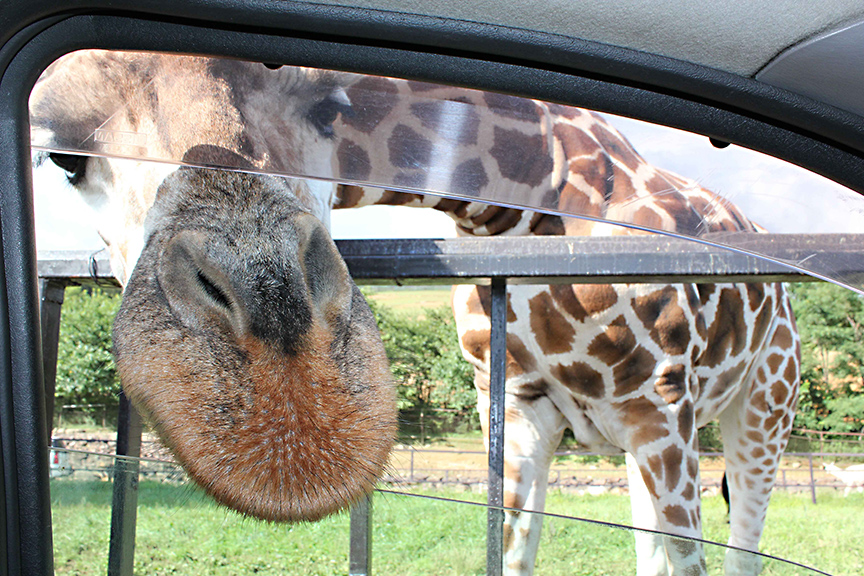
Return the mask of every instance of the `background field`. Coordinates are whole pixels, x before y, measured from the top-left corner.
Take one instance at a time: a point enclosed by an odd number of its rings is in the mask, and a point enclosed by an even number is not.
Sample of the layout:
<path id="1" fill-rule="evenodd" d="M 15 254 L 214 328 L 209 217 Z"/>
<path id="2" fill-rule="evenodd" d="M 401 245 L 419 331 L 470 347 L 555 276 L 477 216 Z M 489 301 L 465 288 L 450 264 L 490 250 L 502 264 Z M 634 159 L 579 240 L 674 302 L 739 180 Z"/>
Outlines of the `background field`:
<path id="1" fill-rule="evenodd" d="M 449 307 L 451 290 L 449 286 L 441 287 L 415 287 L 395 289 L 364 287 L 364 294 L 369 298 L 396 311 L 405 313 L 415 317 L 421 314 L 425 308 Z"/>
<path id="2" fill-rule="evenodd" d="M 287 526 L 254 522 L 218 507 L 191 486 L 144 479 L 140 484 L 135 575 L 221 575 L 272 574 L 303 575 L 347 575 L 348 517 L 344 514 L 316 524 Z M 405 399 L 420 405 L 420 424 L 399 437 L 406 445 L 394 455 L 390 470 L 406 476 L 407 468 L 439 486 L 442 468 L 452 470 L 450 480 L 468 470 L 486 467 L 479 432 L 439 430 L 433 419 L 451 418 L 456 399 L 466 406 L 475 396 L 469 381 L 464 400 L 456 396 L 456 386 L 443 404 L 433 395 L 443 376 L 430 369 L 449 363 L 423 347 L 443 340 L 438 333 L 426 334 L 430 325 L 442 330 L 450 325 L 427 310 L 449 306 L 450 288 L 396 290 L 364 289 L 370 299 L 396 315 L 388 316 L 387 342 L 399 352 L 426 352 L 425 365 L 412 358 L 397 357 L 394 365 L 403 367 Z M 482 507 L 433 501 L 392 494 L 379 494 L 375 500 L 373 567 L 377 575 L 471 575 L 484 573 L 486 512 Z M 837 490 L 820 489 L 817 505 L 811 504 L 809 493 L 774 493 L 761 551 L 813 566 L 833 575 L 864 575 L 864 513 L 864 494 L 854 494 L 844 499 Z M 57 575 L 105 574 L 107 561 L 111 492 L 109 457 L 93 456 L 106 464 L 85 472 L 86 476 L 53 480 L 52 492 Z M 632 534 L 606 526 L 550 518 L 545 523 L 537 569 L 538 576 L 635 574 Z M 550 493 L 548 512 L 625 524 L 630 523 L 629 499 L 606 481 L 626 475 L 618 460 L 587 456 L 565 456 L 557 458 L 552 471 L 577 468 L 588 475 L 591 490 L 574 486 Z M 725 542 L 728 532 L 723 501 L 712 491 L 703 497 L 704 534 L 707 540 Z M 823 443 L 821 436 L 795 439 L 797 451 L 861 452 L 861 442 L 828 437 Z M 411 487 L 412 492 L 481 501 L 486 495 L 474 492 L 478 486 L 450 485 L 437 491 Z M 807 457 L 787 459 L 782 478 L 800 484 L 810 478 Z M 105 450 L 111 450 L 112 430 L 54 430 L 61 436 L 100 438 Z M 809 575 L 807 570 L 768 560 L 763 575 Z M 722 460 L 703 463 L 703 484 L 715 484 L 723 470 Z M 708 551 L 709 574 L 722 574 L 723 549 L 712 545 Z M 816 459 L 815 479 L 822 486 L 827 478 L 817 466 L 832 456 Z M 812 413 L 816 396 L 811 389 L 801 399 Z M 93 446 L 68 444 L 67 448 L 94 450 Z M 94 422 L 114 419 L 84 414 Z M 857 402 L 861 396 L 857 388 L 848 398 Z M 844 466 L 859 460 L 836 458 Z M 423 381 L 419 367 L 430 370 Z M 432 452 L 440 448 L 451 449 L 450 453 Z M 476 425 L 473 408 L 467 411 Z M 117 393 L 105 387 L 112 399 Z M 418 321 L 403 322 L 404 316 Z"/>
<path id="3" fill-rule="evenodd" d="M 219 575 L 274 574 L 303 575 L 347 575 L 348 519 L 346 513 L 315 524 L 277 525 L 248 520 L 215 505 L 194 487 L 143 480 L 140 484 L 135 575 Z M 377 494 L 374 503 L 373 564 L 375 574 L 444 576 L 483 574 L 485 563 L 485 508 L 390 494 Z M 831 574 L 856 576 L 864 572 L 864 542 L 860 537 L 864 524 L 860 511 L 864 498 L 856 493 L 847 498 L 820 492 L 819 505 L 812 505 L 806 495 L 775 494 L 761 551 L 818 567 Z M 110 515 L 111 483 L 60 479 L 51 482 L 56 572 L 61 575 L 101 574 L 106 570 Z M 614 575 L 635 573 L 631 534 L 620 530 L 568 520 L 546 519 L 536 573 L 540 575 Z M 579 496 L 551 493 L 547 508 L 551 512 L 623 523 L 629 523 L 629 499 L 624 496 Z M 718 496 L 704 498 L 705 538 L 724 542 L 728 534 L 723 502 Z M 764 575 L 805 575 L 808 571 L 767 560 Z M 710 574 L 721 574 L 723 550 L 712 545 L 708 551 Z M 452 491 L 414 492 L 479 501 L 486 495 Z"/>

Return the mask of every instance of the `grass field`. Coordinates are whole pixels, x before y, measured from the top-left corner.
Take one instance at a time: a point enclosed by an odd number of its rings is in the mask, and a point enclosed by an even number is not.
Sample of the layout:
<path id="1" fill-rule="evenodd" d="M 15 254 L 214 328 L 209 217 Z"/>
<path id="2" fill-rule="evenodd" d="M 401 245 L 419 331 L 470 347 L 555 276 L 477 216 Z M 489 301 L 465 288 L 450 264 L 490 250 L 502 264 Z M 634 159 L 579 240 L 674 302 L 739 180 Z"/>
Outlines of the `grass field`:
<path id="1" fill-rule="evenodd" d="M 347 574 L 348 516 L 343 514 L 312 525 L 275 525 L 249 520 L 215 505 L 195 488 L 142 480 L 140 486 L 135 565 L 135 575 L 341 575 Z M 485 508 L 426 500 L 391 494 L 378 494 L 374 504 L 373 565 L 376 575 L 464 575 L 483 574 L 485 562 Z M 770 508 L 768 525 L 762 547 L 763 552 L 796 560 L 833 574 L 855 576 L 864 573 L 864 541 L 860 536 L 864 527 L 864 497 L 857 493 L 846 498 L 825 492 L 814 507 L 805 495 L 776 494 Z M 106 568 L 110 517 L 111 483 L 61 479 L 51 482 L 56 574 L 65 575 L 103 574 Z M 541 575 L 614 575 L 635 573 L 631 534 L 608 527 L 557 519 L 546 519 L 536 574 Z M 629 500 L 622 496 L 576 496 L 551 493 L 546 509 L 557 513 L 624 523 L 629 523 Z M 704 498 L 705 538 L 723 542 L 729 534 L 720 497 Z M 767 560 L 764 575 L 808 574 L 801 569 Z M 722 550 L 712 545 L 708 551 L 710 574 L 721 574 Z M 438 491 L 424 493 L 480 501 L 485 495 Z"/>
<path id="2" fill-rule="evenodd" d="M 440 287 L 397 289 L 379 289 L 366 291 L 366 296 L 371 299 L 396 311 L 405 313 L 415 317 L 421 314 L 424 308 L 450 307 L 450 286 Z"/>

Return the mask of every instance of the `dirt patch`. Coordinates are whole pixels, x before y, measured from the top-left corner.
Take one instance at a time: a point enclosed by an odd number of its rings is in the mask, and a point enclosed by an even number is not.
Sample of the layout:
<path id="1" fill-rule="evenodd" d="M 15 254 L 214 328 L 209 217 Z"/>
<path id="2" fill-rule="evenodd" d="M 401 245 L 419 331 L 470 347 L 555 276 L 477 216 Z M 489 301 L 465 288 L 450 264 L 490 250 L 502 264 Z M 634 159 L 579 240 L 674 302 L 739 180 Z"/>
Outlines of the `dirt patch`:
<path id="1" fill-rule="evenodd" d="M 487 468 L 488 460 L 481 437 L 452 440 L 439 440 L 423 446 L 397 445 L 392 453 L 384 482 L 401 485 L 421 485 L 428 488 L 441 487 L 462 487 L 466 490 L 481 492 L 485 490 L 488 475 Z M 549 488 L 577 494 L 626 493 L 628 484 L 626 469 L 620 458 L 609 458 L 562 451 L 555 457 L 549 475 Z M 73 451 L 69 454 L 70 464 L 77 478 L 85 473 L 106 480 L 110 478 L 116 446 L 116 432 L 108 430 L 93 430 L 66 428 L 54 430 L 54 439 L 61 441 L 64 447 Z M 141 462 L 141 474 L 145 476 L 182 481 L 185 477 L 170 453 L 153 433 L 145 433 L 142 439 L 141 457 L 162 462 Z M 785 458 L 777 477 L 776 488 L 793 491 L 810 488 L 810 470 L 808 460 Z M 700 474 L 703 494 L 718 494 L 725 466 L 723 457 L 702 457 L 700 461 Z M 813 477 L 817 486 L 843 489 L 845 485 L 821 469 L 821 462 L 814 462 Z"/>

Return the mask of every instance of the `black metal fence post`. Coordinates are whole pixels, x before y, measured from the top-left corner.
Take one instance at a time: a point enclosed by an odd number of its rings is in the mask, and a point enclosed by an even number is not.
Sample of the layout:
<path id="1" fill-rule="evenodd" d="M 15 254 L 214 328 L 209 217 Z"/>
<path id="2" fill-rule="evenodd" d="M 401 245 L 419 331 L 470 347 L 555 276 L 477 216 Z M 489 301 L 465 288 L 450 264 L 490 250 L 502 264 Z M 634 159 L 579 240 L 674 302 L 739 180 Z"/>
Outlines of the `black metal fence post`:
<path id="1" fill-rule="evenodd" d="M 53 419 L 55 400 L 56 378 L 61 313 L 61 309 L 64 299 L 66 282 L 58 279 L 40 279 L 40 314 L 42 345 L 43 373 L 45 393 L 47 436 L 50 443 L 53 427 Z"/>
<path id="2" fill-rule="evenodd" d="M 372 546 L 372 495 L 370 494 L 351 509 L 350 516 L 350 542 L 349 565 L 349 576 L 371 576 Z"/>
<path id="3" fill-rule="evenodd" d="M 488 492 L 487 501 L 490 506 L 497 507 L 503 506 L 504 434 L 505 406 L 506 338 L 506 279 L 502 277 L 493 277 L 491 287 L 490 382 Z M 504 511 L 489 507 L 487 515 L 487 576 L 498 576 L 503 573 L 503 533 Z"/>
<path id="4" fill-rule="evenodd" d="M 137 512 L 139 469 L 138 459 L 115 458 L 111 524 L 108 566 L 108 576 L 133 576 L 134 553 Z M 143 427 L 141 417 L 125 395 L 121 392 L 118 419 L 117 446 L 116 452 L 118 456 L 140 457 L 142 431 Z"/>

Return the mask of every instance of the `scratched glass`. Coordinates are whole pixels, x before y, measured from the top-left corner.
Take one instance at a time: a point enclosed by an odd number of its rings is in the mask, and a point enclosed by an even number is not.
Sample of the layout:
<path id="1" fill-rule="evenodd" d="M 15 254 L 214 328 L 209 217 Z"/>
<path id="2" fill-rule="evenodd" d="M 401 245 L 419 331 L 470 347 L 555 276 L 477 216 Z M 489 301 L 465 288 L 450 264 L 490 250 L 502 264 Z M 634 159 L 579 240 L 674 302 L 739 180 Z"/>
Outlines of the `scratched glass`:
<path id="1" fill-rule="evenodd" d="M 401 80 L 225 60 L 163 55 L 115 53 L 115 59 L 128 63 L 133 88 L 87 103 L 87 114 L 80 114 L 81 97 L 69 97 L 65 114 L 59 106 L 31 106 L 32 144 L 35 150 L 251 171 L 464 199 L 620 224 L 634 231 L 651 230 L 733 248 L 861 291 L 864 286 L 864 246 L 858 233 L 864 212 L 864 199 L 860 194 L 790 164 L 735 146 L 716 150 L 707 138 L 628 119 L 492 93 Z M 77 86 L 86 90 L 86 71 L 80 70 L 80 52 L 58 60 L 35 87 L 34 96 L 45 88 L 44 78 L 63 69 L 83 77 Z M 300 114 L 318 127 L 318 131 L 286 138 Z M 334 88 L 325 94 L 304 86 L 298 78 L 323 78 Z M 755 229 L 735 224 L 742 214 L 769 236 L 761 237 L 735 228 Z M 572 201 L 567 186 L 586 189 L 591 203 Z M 763 272 L 775 269 L 764 261 L 750 266 Z M 599 149 L 606 155 L 603 163 L 591 162 Z M 658 205 L 669 214 L 650 213 Z M 155 64 L 141 65 L 147 59 L 159 59 Z"/>
<path id="2" fill-rule="evenodd" d="M 623 118 L 497 94 L 384 78 L 182 56 L 114 53 L 111 57 L 122 68 L 128 90 L 118 92 L 92 79 L 79 52 L 57 61 L 35 87 L 31 110 L 32 142 L 35 151 L 159 163 L 168 169 L 183 165 L 247 171 L 381 188 L 400 192 L 466 199 L 565 216 L 574 231 L 585 222 L 611 222 L 625 227 L 597 227 L 594 231 L 618 235 L 617 255 L 654 250 L 621 237 L 629 231 L 660 231 L 757 254 L 860 289 L 864 281 L 859 227 L 864 205 L 859 194 L 783 162 L 736 147 L 716 150 L 706 138 Z M 345 574 L 348 530 L 345 515 L 324 522 L 335 523 L 339 552 L 322 558 L 320 532 L 276 545 L 281 537 L 316 527 L 284 527 L 242 519 L 204 499 L 173 464 L 117 461 L 107 455 L 88 456 L 56 450 L 58 463 L 52 484 L 57 571 L 99 572 L 107 562 L 112 480 L 139 487 L 138 562 L 166 562 L 178 570 L 193 559 L 232 571 L 251 542 L 266 541 L 260 556 L 242 556 L 250 571 L 298 569 L 297 562 L 331 563 Z M 429 572 L 475 573 L 483 569 L 486 510 L 477 505 L 415 499 L 392 493 L 377 498 L 374 563 L 384 573 L 415 572 L 399 566 L 406 556 L 421 556 Z M 611 573 L 633 573 L 633 534 L 619 527 L 558 517 L 546 519 L 545 533 L 567 543 L 568 555 L 541 545 L 538 572 L 591 573 L 606 565 Z M 481 485 L 486 470 L 444 472 L 443 483 Z M 396 452 L 390 469 L 411 483 L 425 473 L 413 459 L 402 467 Z M 705 531 L 725 526 L 717 496 L 706 506 Z M 70 91 L 44 97 L 50 74 L 68 74 Z M 706 542 L 706 558 L 712 573 L 720 570 L 726 549 Z M 803 573 L 808 569 L 765 558 L 766 574 Z M 274 551 L 305 544 L 307 551 L 288 565 Z M 769 236 L 740 231 L 743 214 Z M 214 537 L 200 548 L 200 525 L 212 523 Z M 626 504 L 605 521 L 629 523 Z M 75 179 L 75 158 L 60 158 L 70 180 Z M 605 488 L 591 481 L 581 488 L 583 498 Z M 457 549 L 453 534 L 470 533 L 467 548 Z M 428 525 L 422 538 L 404 536 L 422 522 Z M 770 262 L 756 258 L 751 271 L 773 270 Z M 582 189 L 592 202 L 573 202 L 573 191 Z M 547 512 L 567 514 L 550 496 Z M 590 257 L 573 247 L 569 256 L 584 263 Z M 376 237 L 381 227 L 374 225 L 357 235 Z M 392 205 L 404 203 L 412 197 L 385 196 Z M 315 129 L 298 133 L 292 128 L 304 121 Z M 453 521 L 442 521 L 454 505 L 460 510 Z M 724 254 L 711 253 L 710 264 L 719 267 Z M 705 249 L 688 241 L 680 252 Z M 192 508 L 192 519 L 181 522 L 183 508 Z M 34 187 L 37 198 L 44 191 L 38 176 Z M 782 468 L 783 482 L 798 472 Z M 565 491 L 559 474 L 549 482 Z M 229 542 L 236 519 L 237 542 Z M 95 544 L 81 536 L 91 529 Z M 605 557 L 611 541 L 615 556 Z M 651 207 L 669 208 L 665 216 Z"/>

